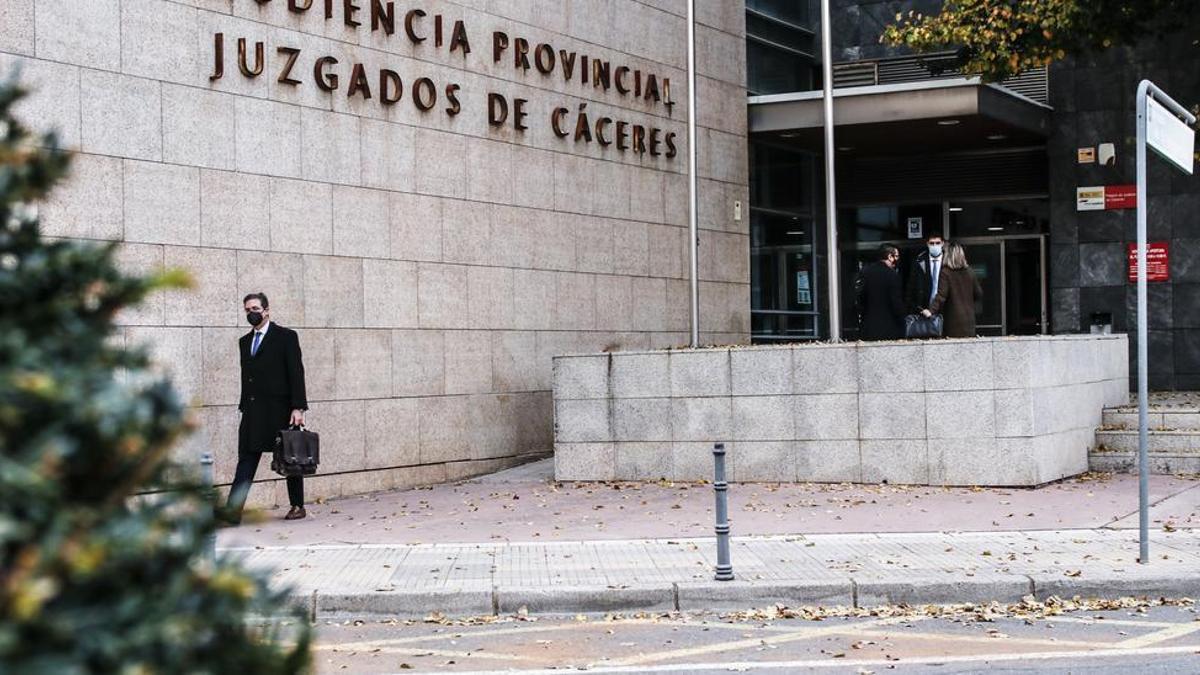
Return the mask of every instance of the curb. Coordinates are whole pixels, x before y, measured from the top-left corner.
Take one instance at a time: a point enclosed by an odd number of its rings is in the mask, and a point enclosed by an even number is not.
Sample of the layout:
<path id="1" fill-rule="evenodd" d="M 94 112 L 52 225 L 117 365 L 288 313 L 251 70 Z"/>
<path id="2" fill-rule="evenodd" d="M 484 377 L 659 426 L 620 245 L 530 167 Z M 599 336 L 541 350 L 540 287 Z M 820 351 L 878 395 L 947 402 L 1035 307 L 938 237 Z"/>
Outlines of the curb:
<path id="1" fill-rule="evenodd" d="M 350 615 L 421 619 L 437 611 L 447 617 L 510 615 L 524 610 L 531 614 L 593 614 L 597 613 L 734 611 L 780 604 L 790 607 L 815 606 L 941 605 L 963 603 L 1014 603 L 1029 595 L 1043 601 L 1052 596 L 1097 598 L 1140 597 L 1200 598 L 1200 576 L 1170 577 L 1159 574 L 1095 578 L 1073 578 L 1043 574 L 994 574 L 968 578 L 908 577 L 891 579 L 867 578 L 837 580 L 713 581 L 615 586 L 508 586 L 410 591 L 396 590 L 357 593 L 316 591 L 293 595 L 290 603 L 305 610 L 313 621 Z"/>

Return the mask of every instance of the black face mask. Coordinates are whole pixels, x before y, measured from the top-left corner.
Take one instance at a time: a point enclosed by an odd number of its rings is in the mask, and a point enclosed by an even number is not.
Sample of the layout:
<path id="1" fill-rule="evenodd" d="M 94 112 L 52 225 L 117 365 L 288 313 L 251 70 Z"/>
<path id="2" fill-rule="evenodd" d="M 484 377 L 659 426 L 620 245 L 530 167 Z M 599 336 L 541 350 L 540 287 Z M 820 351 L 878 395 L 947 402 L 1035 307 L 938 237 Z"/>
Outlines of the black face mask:
<path id="1" fill-rule="evenodd" d="M 257 326 L 262 322 L 263 318 L 263 313 L 255 311 L 251 311 L 246 314 L 246 319 L 248 323 L 252 326 Z"/>

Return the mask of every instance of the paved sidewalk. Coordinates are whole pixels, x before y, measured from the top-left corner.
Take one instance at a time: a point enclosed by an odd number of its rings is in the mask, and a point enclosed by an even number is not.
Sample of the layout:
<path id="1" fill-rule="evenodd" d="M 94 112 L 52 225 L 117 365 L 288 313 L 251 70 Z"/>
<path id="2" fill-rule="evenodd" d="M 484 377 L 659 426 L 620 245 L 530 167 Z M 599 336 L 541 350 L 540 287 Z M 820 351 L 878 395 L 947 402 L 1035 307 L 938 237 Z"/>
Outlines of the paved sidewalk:
<path id="1" fill-rule="evenodd" d="M 549 461 L 543 461 L 461 483 L 347 498 L 311 505 L 305 521 L 281 521 L 282 511 L 264 513 L 266 519 L 219 533 L 218 547 L 256 566 L 273 569 L 276 582 L 290 587 L 316 617 L 348 613 L 422 617 L 434 612 L 457 616 L 527 611 L 553 613 L 744 609 L 781 602 L 788 605 L 856 605 L 1015 601 L 1028 594 L 1109 597 L 1128 595 L 1200 597 L 1200 539 L 1190 529 L 1200 521 L 1200 481 L 1152 475 L 1153 560 L 1144 567 L 1137 562 L 1137 476 L 1092 475 L 1034 489 L 999 489 L 797 484 L 732 484 L 730 496 L 735 582 L 713 582 L 712 486 L 693 484 L 555 484 Z"/>
<path id="2" fill-rule="evenodd" d="M 560 541 L 711 536 L 714 528 L 712 485 L 681 483 L 554 483 L 551 459 L 463 482 L 344 498 L 309 505 L 307 520 L 282 521 L 286 508 L 265 512 L 261 521 L 219 533 L 220 546 L 327 544 L 398 544 L 521 541 Z M 730 519 L 735 536 L 832 533 L 1046 530 L 1137 526 L 1137 476 L 1119 474 L 1075 479 L 1036 488 L 953 488 L 887 485 L 734 483 L 729 487 Z M 1200 525 L 1200 481 L 1151 475 L 1152 526 L 1184 529 Z"/>
<path id="3" fill-rule="evenodd" d="M 1101 529 L 1071 531 L 828 535 L 736 538 L 731 552 L 736 581 L 712 582 L 715 549 L 711 539 L 590 541 L 543 543 L 392 545 L 330 545 L 236 548 L 226 550 L 251 565 L 275 569 L 275 581 L 293 587 L 298 601 L 319 617 L 348 613 L 420 618 L 437 611 L 452 617 L 522 612 L 553 613 L 744 609 L 772 604 L 866 606 L 885 604 L 944 604 L 966 602 L 1018 602 L 1023 596 L 1096 597 L 1143 596 L 1200 597 L 1200 539 L 1189 533 L 1154 531 L 1151 565 L 1137 565 L 1137 532 Z"/>

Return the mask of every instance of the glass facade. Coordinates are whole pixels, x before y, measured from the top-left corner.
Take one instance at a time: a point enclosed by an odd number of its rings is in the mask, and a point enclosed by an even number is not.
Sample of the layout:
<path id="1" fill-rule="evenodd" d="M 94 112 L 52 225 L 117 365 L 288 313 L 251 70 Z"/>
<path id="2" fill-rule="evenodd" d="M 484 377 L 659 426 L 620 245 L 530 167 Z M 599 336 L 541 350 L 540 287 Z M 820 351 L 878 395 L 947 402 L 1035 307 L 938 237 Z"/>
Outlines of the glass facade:
<path id="1" fill-rule="evenodd" d="M 818 290 L 820 225 L 814 215 L 814 203 L 819 187 L 815 158 L 809 153 L 797 152 L 764 143 L 752 143 L 750 148 L 751 166 L 751 205 L 750 214 L 752 293 L 752 338 L 758 341 L 792 341 L 818 338 L 821 295 Z"/>
<path id="2" fill-rule="evenodd" d="M 902 129 L 881 122 L 874 131 L 848 130 L 838 138 L 838 283 L 842 338 L 852 340 L 859 336 L 853 286 L 858 269 L 875 260 L 881 243 L 895 244 L 901 251 L 900 273 L 907 288 L 914 260 L 925 248 L 925 238 L 934 233 L 962 242 L 985 293 L 977 308 L 977 325 L 981 335 L 1032 334 L 1049 332 L 1047 317 L 1046 239 L 1050 230 L 1044 154 L 1031 145 L 999 150 L 992 143 L 1004 135 L 963 137 L 963 145 L 929 147 L 924 141 L 936 144 L 951 126 L 931 119 L 922 123 L 937 130 L 908 145 L 893 142 Z M 750 138 L 750 215 L 752 340 L 761 343 L 827 339 L 829 335 L 829 290 L 823 156 L 817 129 L 785 129 Z M 820 88 L 816 3 L 774 0 L 747 0 L 747 68 L 750 95 L 811 91 Z"/>
<path id="3" fill-rule="evenodd" d="M 814 54 L 815 42 L 808 0 L 747 0 L 747 72 L 749 92 L 753 95 L 768 94 L 810 90 L 820 82 Z"/>

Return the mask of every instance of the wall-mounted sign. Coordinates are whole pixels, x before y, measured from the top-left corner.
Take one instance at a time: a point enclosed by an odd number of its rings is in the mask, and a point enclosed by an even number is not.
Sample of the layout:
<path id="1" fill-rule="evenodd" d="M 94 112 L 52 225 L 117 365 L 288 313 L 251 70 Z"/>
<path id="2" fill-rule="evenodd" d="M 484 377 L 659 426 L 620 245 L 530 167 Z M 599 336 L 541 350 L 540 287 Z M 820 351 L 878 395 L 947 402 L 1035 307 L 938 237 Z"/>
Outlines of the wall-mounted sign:
<path id="1" fill-rule="evenodd" d="M 1077 211 L 1115 210 L 1136 208 L 1137 204 L 1136 185 L 1113 185 L 1111 186 L 1077 187 Z"/>
<path id="2" fill-rule="evenodd" d="M 910 239 L 919 239 L 923 238 L 923 217 L 909 217 L 907 220 L 907 237 Z"/>
<path id="3" fill-rule="evenodd" d="M 1194 131 L 1187 124 L 1152 98 L 1147 99 L 1146 139 L 1147 145 L 1167 161 L 1189 174 L 1193 174 Z"/>
<path id="4" fill-rule="evenodd" d="M 809 270 L 805 269 L 801 269 L 796 272 L 796 278 L 797 296 L 796 301 L 798 305 L 805 306 L 812 304 L 812 299 Z"/>
<path id="5" fill-rule="evenodd" d="M 1096 186 L 1094 187 L 1077 187 L 1077 211 L 1104 210 L 1104 186 Z"/>
<path id="6" fill-rule="evenodd" d="M 1147 280 L 1151 282 L 1162 282 L 1169 281 L 1169 242 L 1150 242 L 1147 246 Z M 1128 279 L 1130 283 L 1136 283 L 1138 271 L 1137 262 L 1137 245 L 1131 242 L 1128 246 Z"/>
<path id="7" fill-rule="evenodd" d="M 1096 152 L 1094 147 L 1086 147 L 1077 149 L 1077 160 L 1079 164 L 1090 164 L 1096 162 Z"/>
<path id="8" fill-rule="evenodd" d="M 1136 185 L 1128 184 L 1130 185 L 1117 185 L 1105 186 L 1105 210 L 1133 209 L 1137 207 L 1137 200 Z"/>

